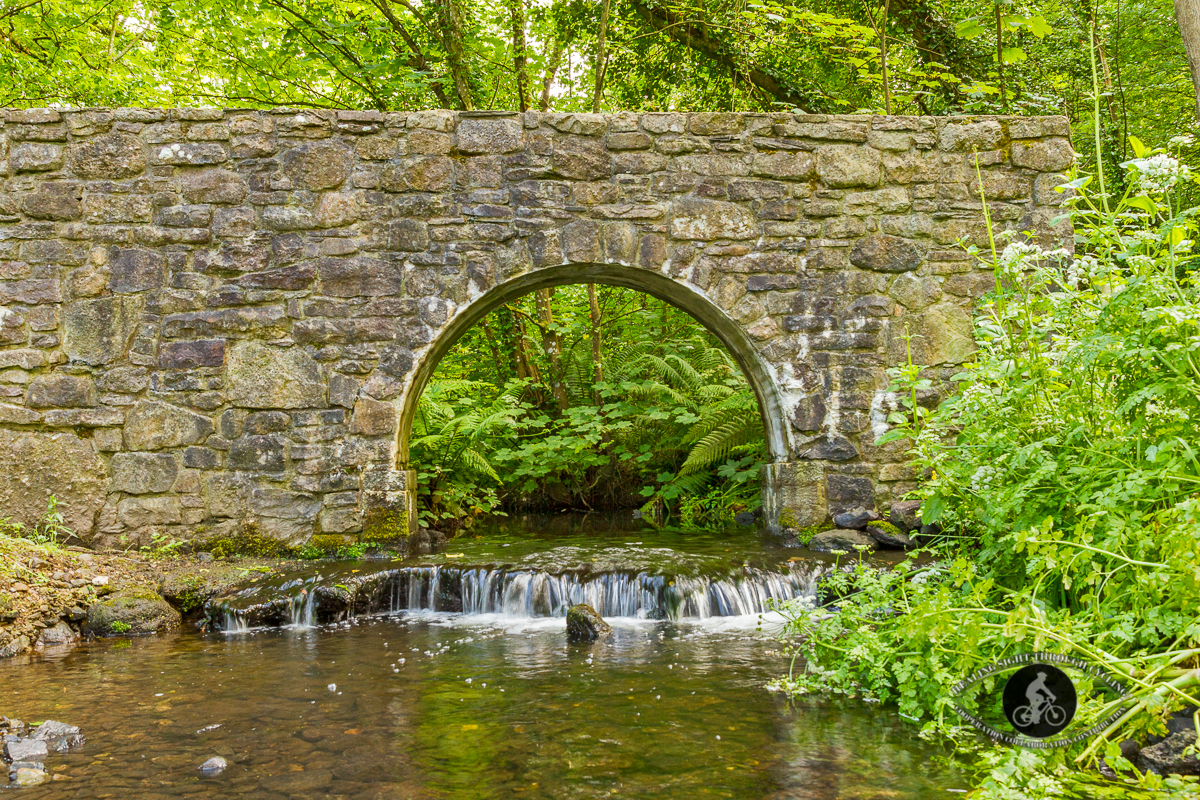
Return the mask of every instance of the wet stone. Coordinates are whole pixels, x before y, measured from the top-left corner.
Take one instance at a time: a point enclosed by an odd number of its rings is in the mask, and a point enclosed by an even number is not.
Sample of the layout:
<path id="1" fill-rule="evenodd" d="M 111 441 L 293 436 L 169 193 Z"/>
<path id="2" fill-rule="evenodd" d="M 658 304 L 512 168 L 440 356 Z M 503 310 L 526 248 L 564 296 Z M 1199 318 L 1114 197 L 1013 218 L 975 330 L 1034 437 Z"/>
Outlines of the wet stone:
<path id="1" fill-rule="evenodd" d="M 869 550 L 875 550 L 878 546 L 874 538 L 857 531 L 847 530 L 828 530 L 814 535 L 808 545 L 809 549 L 819 552 L 843 551 L 849 553 L 856 553 L 858 547 L 863 547 Z"/>

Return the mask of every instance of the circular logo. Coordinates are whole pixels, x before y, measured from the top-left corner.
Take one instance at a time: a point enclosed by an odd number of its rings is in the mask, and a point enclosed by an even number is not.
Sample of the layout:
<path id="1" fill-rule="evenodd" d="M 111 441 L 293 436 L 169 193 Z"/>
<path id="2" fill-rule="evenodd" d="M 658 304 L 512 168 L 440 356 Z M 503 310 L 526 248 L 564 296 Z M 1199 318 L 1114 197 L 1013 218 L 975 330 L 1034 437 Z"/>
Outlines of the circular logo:
<path id="1" fill-rule="evenodd" d="M 1040 739 L 1051 737 L 1063 730 L 1072 721 L 1077 709 L 1077 698 L 1074 684 L 1061 669 L 1044 663 L 1034 663 L 1020 669 L 1008 679 L 1003 692 L 1003 711 L 1010 724 L 1021 734 L 1028 737 Z"/>

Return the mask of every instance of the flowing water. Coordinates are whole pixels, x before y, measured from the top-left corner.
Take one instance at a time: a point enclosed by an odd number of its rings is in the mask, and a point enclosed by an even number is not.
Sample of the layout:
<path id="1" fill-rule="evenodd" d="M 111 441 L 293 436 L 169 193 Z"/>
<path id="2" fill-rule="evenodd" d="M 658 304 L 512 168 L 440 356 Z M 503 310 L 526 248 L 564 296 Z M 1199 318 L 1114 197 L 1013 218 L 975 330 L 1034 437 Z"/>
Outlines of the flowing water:
<path id="1" fill-rule="evenodd" d="M 767 632 L 773 616 L 759 617 L 768 597 L 783 599 L 812 593 L 814 576 L 829 563 L 771 547 L 745 531 L 703 536 L 623 527 L 562 528 L 524 519 L 409 561 L 328 563 L 297 576 L 268 582 L 214 605 L 210 614 L 229 631 L 95 642 L 69 651 L 0 663 L 0 712 L 30 720 L 53 718 L 82 726 L 88 742 L 80 751 L 48 759 L 57 781 L 21 791 L 28 798 L 161 798 L 183 796 L 410 798 L 950 798 L 967 786 L 966 775 L 894 712 L 850 701 L 810 699 L 792 705 L 762 687 L 787 667 Z M 613 637 L 595 644 L 566 643 L 561 610 L 578 599 L 592 602 L 615 626 Z M 215 754 L 230 762 L 223 774 L 205 778 L 196 767 Z"/>

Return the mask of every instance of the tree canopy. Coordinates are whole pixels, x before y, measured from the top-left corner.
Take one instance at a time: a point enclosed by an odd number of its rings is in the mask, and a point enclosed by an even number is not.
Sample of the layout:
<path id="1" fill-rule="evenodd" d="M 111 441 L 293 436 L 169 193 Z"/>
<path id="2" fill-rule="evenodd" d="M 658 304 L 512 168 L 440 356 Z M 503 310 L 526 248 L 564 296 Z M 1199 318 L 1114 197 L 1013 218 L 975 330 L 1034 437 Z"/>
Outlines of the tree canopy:
<path id="1" fill-rule="evenodd" d="M 1159 142 L 1196 117 L 1192 83 L 1174 10 L 1167 0 L 882 0 L 783 3 L 778 0 L 558 0 L 423 1 L 419 0 L 0 0 L 0 105 L 279 106 L 412 110 L 424 108 L 586 110 L 698 110 L 921 113 L 1064 113 L 1083 125 L 1093 111 L 1092 89 L 1099 86 L 1104 127 L 1118 144 L 1131 134 Z"/>

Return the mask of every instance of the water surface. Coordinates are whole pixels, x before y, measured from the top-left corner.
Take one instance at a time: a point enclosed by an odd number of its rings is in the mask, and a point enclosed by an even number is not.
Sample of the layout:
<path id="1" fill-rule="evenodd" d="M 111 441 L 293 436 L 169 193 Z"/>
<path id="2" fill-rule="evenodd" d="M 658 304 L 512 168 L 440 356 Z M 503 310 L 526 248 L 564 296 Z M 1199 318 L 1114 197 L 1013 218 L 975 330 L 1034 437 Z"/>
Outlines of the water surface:
<path id="1" fill-rule="evenodd" d="M 27 798 L 165 798 L 193 796 L 265 798 L 702 798 L 829 800 L 836 798 L 949 798 L 968 786 L 963 773 L 892 711 L 851 701 L 809 699 L 793 706 L 763 686 L 787 667 L 755 615 L 647 615 L 613 619 L 614 636 L 596 644 L 570 644 L 561 615 L 524 613 L 518 603 L 497 613 L 450 613 L 412 607 L 392 613 L 352 616 L 333 624 L 91 642 L 71 651 L 0 662 L 0 712 L 32 721 L 53 718 L 81 726 L 88 742 L 79 752 L 52 756 L 48 763 L 57 781 L 21 792 Z M 755 570 L 774 575 L 811 574 L 817 562 L 740 532 L 695 537 L 618 527 L 614 530 L 535 530 L 529 539 L 500 529 L 485 539 L 453 541 L 444 553 L 424 555 L 388 570 L 437 569 L 456 562 L 521 575 L 583 570 L 588 575 L 682 575 L 714 587 Z M 324 574 L 325 583 L 380 568 L 378 563 L 321 565 L 307 574 Z M 196 768 L 214 754 L 230 761 L 224 774 L 204 778 Z M 811 581 L 785 591 L 811 591 Z"/>

